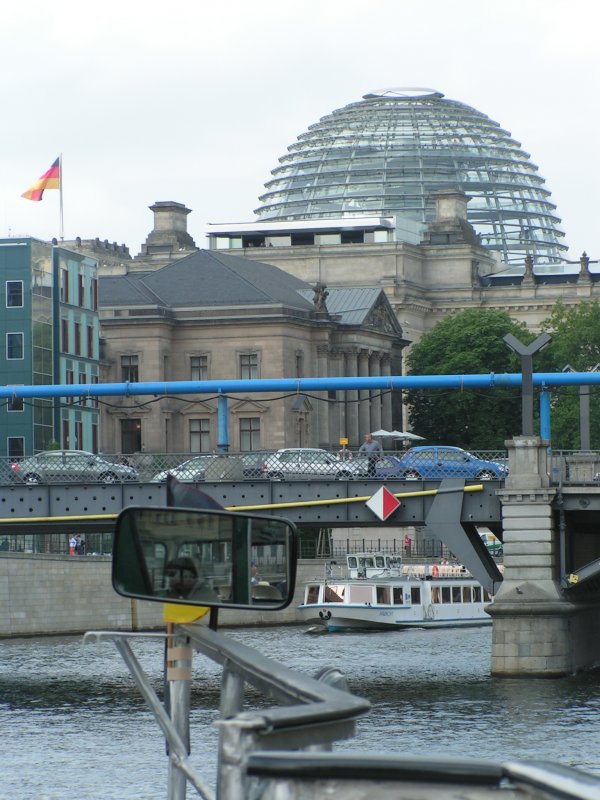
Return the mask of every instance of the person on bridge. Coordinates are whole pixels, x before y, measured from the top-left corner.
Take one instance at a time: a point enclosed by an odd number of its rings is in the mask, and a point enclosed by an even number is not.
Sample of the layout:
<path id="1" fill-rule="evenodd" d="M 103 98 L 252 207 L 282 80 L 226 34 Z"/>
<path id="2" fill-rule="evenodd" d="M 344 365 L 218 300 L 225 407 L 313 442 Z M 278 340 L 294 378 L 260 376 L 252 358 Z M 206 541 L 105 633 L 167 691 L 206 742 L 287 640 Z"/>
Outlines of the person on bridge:
<path id="1" fill-rule="evenodd" d="M 371 433 L 365 434 L 365 440 L 359 448 L 359 454 L 364 454 L 368 455 L 368 477 L 375 477 L 376 473 L 376 464 L 382 451 L 381 445 L 378 441 L 374 440 Z"/>

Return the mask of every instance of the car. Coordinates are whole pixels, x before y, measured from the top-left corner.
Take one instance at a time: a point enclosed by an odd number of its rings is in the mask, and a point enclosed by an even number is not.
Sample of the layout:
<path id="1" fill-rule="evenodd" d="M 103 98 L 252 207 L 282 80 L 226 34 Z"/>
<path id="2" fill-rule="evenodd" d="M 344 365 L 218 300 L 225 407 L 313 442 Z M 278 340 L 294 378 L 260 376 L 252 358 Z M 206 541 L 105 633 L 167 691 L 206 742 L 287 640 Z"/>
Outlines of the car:
<path id="1" fill-rule="evenodd" d="M 269 451 L 251 451 L 240 456 L 243 477 L 246 479 L 266 479 L 267 475 L 264 467 L 267 460 L 271 454 Z"/>
<path id="2" fill-rule="evenodd" d="M 52 450 L 41 452 L 30 457 L 26 457 L 11 464 L 12 480 L 29 484 L 62 483 L 79 483 L 96 482 L 108 484 L 138 480 L 138 471 L 126 463 L 119 463 L 89 452 L 78 450 Z"/>
<path id="3" fill-rule="evenodd" d="M 400 460 L 400 467 L 401 477 L 408 480 L 429 479 L 440 479 L 444 477 L 460 477 L 472 480 L 502 480 L 508 475 L 508 467 L 501 462 L 481 459 L 458 447 L 450 446 L 417 446 L 408 450 Z"/>
<path id="4" fill-rule="evenodd" d="M 312 477 L 330 477 L 335 479 L 350 478 L 355 477 L 356 472 L 351 461 L 343 461 L 327 451 L 319 448 L 283 448 L 268 456 L 263 466 L 263 471 L 267 477 L 273 480 L 289 480 L 300 479 L 305 480 Z"/>
<path id="5" fill-rule="evenodd" d="M 384 454 L 379 456 L 375 463 L 375 474 L 370 476 L 369 473 L 369 460 L 368 456 L 358 455 L 349 464 L 355 478 L 366 478 L 371 477 L 377 480 L 383 480 L 396 478 L 403 479 L 403 468 L 401 463 L 401 459 L 393 455 Z"/>
<path id="6" fill-rule="evenodd" d="M 203 482 L 207 480 L 224 479 L 228 479 L 228 461 L 223 457 L 218 454 L 203 454 L 187 460 L 179 465 L 161 471 L 154 475 L 150 482 L 155 483 L 165 482 L 169 473 L 180 481 L 187 482 Z"/>

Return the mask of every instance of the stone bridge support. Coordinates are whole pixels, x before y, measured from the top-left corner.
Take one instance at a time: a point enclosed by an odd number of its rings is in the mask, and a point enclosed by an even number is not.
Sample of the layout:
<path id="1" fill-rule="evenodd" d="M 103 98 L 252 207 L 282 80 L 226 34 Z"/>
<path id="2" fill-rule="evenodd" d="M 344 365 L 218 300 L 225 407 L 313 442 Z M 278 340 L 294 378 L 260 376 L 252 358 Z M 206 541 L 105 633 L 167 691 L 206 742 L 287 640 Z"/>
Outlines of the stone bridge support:
<path id="1" fill-rule="evenodd" d="M 566 675 L 591 666 L 600 661 L 600 615 L 598 606 L 575 603 L 565 598 L 560 587 L 560 535 L 553 506 L 556 489 L 550 486 L 548 463 L 548 442 L 537 437 L 522 436 L 508 441 L 510 474 L 499 494 L 502 506 L 502 521 L 504 541 L 504 580 L 489 610 L 493 619 L 491 672 L 496 677 L 552 677 Z"/>

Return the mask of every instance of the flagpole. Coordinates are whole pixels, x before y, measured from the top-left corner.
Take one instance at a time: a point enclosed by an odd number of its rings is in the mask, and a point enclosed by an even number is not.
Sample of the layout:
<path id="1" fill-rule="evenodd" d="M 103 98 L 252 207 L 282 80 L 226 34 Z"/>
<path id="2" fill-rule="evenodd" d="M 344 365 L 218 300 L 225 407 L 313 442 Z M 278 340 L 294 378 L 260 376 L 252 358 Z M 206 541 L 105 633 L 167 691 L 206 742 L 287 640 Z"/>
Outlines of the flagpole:
<path id="1" fill-rule="evenodd" d="M 62 153 L 60 153 L 59 158 L 59 184 L 60 206 L 60 240 L 64 242 L 64 232 L 63 209 L 63 172 L 62 157 Z"/>

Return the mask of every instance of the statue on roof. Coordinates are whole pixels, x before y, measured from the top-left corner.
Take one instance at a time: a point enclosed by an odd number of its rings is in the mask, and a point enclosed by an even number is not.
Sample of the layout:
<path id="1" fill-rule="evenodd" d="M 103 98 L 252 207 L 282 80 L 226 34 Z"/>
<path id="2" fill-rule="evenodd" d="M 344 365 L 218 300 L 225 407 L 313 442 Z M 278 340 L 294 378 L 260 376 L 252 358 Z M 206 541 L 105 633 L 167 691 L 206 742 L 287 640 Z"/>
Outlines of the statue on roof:
<path id="1" fill-rule="evenodd" d="M 313 303 L 316 311 L 327 313 L 326 300 L 329 294 L 325 283 L 318 282 L 313 288 L 314 294 L 313 299 Z"/>

